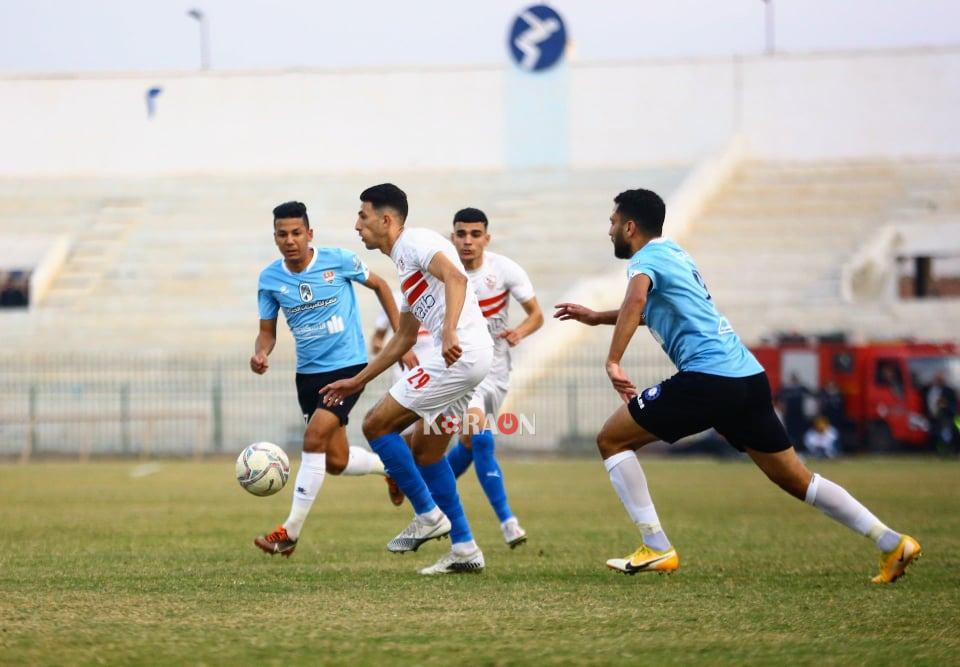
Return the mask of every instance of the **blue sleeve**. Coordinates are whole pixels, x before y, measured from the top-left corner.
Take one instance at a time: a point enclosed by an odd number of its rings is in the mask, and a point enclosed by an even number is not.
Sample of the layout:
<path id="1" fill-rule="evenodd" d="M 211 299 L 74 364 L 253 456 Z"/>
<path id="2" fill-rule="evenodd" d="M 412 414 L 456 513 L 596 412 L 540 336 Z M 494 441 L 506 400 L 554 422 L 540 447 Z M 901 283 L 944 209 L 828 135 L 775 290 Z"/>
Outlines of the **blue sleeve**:
<path id="1" fill-rule="evenodd" d="M 262 277 L 258 286 L 258 299 L 259 317 L 263 320 L 268 320 L 277 319 L 279 308 L 279 303 L 272 292 L 264 287 Z"/>
<path id="2" fill-rule="evenodd" d="M 648 276 L 651 281 L 651 291 L 657 288 L 659 273 L 652 258 L 647 257 L 631 263 L 628 269 L 627 276 L 629 280 L 633 279 L 636 275 L 643 274 Z"/>
<path id="3" fill-rule="evenodd" d="M 350 251 L 341 249 L 341 271 L 343 276 L 348 280 L 357 282 L 366 283 L 370 271 L 357 254 Z"/>

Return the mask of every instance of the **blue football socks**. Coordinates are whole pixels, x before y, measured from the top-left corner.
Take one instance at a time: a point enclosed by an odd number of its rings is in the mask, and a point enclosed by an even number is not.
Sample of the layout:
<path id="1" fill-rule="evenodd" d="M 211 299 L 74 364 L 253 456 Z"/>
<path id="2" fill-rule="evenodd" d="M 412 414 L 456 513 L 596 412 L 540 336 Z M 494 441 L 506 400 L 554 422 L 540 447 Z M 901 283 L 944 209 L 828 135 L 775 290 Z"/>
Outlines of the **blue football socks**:
<path id="1" fill-rule="evenodd" d="M 437 504 L 451 522 L 451 540 L 453 544 L 472 541 L 473 539 L 468 522 L 456 488 L 456 479 L 446 458 L 442 458 L 437 462 L 429 465 L 417 466 L 424 481 Z"/>
<path id="2" fill-rule="evenodd" d="M 369 441 L 371 448 L 380 458 L 387 472 L 394 480 L 409 500 L 417 514 L 424 514 L 434 509 L 437 505 L 415 462 L 411 451 L 399 433 L 391 433 Z"/>
<path id="3" fill-rule="evenodd" d="M 507 501 L 507 497 L 502 472 L 494 456 L 495 443 L 491 430 L 485 430 L 480 434 L 473 436 L 472 441 L 473 456 L 475 464 L 477 477 L 501 524 L 514 516 Z"/>
<path id="4" fill-rule="evenodd" d="M 464 446 L 459 440 L 450 450 L 446 456 L 455 477 L 459 478 L 469 467 L 473 461 L 474 457 L 472 449 Z"/>

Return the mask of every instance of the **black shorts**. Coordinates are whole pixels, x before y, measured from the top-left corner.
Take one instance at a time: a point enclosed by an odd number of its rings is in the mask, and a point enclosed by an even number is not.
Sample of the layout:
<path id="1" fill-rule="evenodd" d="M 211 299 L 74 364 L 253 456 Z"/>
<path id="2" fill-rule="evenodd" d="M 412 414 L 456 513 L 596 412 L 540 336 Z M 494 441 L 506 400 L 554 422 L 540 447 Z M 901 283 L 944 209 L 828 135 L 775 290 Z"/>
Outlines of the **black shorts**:
<path id="1" fill-rule="evenodd" d="M 628 404 L 629 411 L 639 425 L 662 440 L 672 443 L 682 438 L 714 427 L 732 446 L 741 451 L 747 448 L 770 453 L 782 451 L 792 446 L 782 424 L 774 411 L 769 383 L 765 372 L 746 377 L 734 378 L 695 372 L 680 372 L 662 383 L 646 389 Z"/>
<path id="2" fill-rule="evenodd" d="M 323 405 L 319 392 L 324 386 L 338 380 L 350 378 L 354 376 L 366 367 L 365 363 L 325 372 L 313 374 L 296 373 L 296 383 L 299 403 L 304 417 L 307 423 L 316 409 L 323 409 L 333 413 L 339 418 L 341 425 L 347 425 L 349 414 L 361 395 L 361 391 L 344 399 L 342 405 L 328 407 Z"/>

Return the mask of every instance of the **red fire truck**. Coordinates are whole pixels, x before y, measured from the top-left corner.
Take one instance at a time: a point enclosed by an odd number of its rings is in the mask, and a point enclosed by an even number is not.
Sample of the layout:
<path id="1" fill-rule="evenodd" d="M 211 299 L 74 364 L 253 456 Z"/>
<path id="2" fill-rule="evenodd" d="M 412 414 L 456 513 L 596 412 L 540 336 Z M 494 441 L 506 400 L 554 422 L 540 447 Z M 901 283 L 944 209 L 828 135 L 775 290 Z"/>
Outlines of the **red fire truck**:
<path id="1" fill-rule="evenodd" d="M 887 451 L 903 447 L 914 448 L 926 446 L 930 440 L 930 425 L 925 402 L 929 388 L 939 375 L 954 389 L 960 389 L 960 356 L 955 343 L 925 343 L 909 341 L 881 342 L 853 345 L 840 340 L 824 340 L 813 342 L 784 339 L 780 344 L 751 348 L 767 371 L 774 394 L 795 374 L 806 387 L 816 390 L 834 381 L 843 395 L 846 415 L 861 446 L 874 451 Z"/>

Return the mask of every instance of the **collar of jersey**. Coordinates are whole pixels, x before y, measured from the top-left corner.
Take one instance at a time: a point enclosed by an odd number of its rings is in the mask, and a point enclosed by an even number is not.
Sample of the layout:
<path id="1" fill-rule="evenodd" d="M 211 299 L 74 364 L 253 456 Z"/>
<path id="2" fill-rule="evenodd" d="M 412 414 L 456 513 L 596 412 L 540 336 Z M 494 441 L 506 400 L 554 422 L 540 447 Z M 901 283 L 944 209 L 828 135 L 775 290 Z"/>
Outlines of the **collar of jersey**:
<path id="1" fill-rule="evenodd" d="M 394 254 L 402 236 L 405 234 L 408 228 L 404 226 L 394 243 L 393 247 L 391 249 L 390 256 L 393 261 L 396 262 L 396 258 Z"/>
<path id="2" fill-rule="evenodd" d="M 281 265 L 284 271 L 289 275 L 302 275 L 308 272 L 313 267 L 317 260 L 319 254 L 315 246 L 311 245 L 310 248 L 313 252 L 313 257 L 307 266 L 301 272 L 295 273 L 290 270 L 286 265 L 285 258 L 281 258 Z"/>

